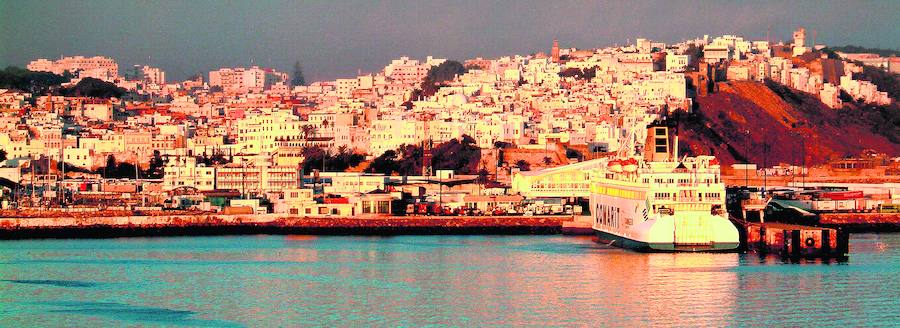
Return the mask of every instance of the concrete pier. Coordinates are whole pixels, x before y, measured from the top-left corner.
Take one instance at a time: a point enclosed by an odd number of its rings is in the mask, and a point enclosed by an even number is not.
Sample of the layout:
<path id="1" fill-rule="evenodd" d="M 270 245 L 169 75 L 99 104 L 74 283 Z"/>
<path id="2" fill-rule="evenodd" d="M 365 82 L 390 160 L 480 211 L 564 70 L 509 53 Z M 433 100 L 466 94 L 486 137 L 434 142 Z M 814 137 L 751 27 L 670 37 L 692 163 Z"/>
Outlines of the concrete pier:
<path id="1" fill-rule="evenodd" d="M 159 216 L 82 217 L 28 218 L 0 218 L 0 239 L 47 238 L 76 238 L 83 237 L 96 238 L 130 236 L 187 235 L 268 234 L 319 234 L 384 235 L 411 234 L 560 234 L 563 223 L 572 220 L 571 216 L 524 216 L 444 217 L 418 216 L 404 217 L 382 216 L 339 217 L 319 218 L 290 216 L 275 214 L 258 215 L 193 215 Z"/>
<path id="2" fill-rule="evenodd" d="M 562 222 L 562 233 L 566 235 L 594 235 L 594 231 L 592 227 L 592 220 L 590 216 L 574 216 L 572 221 L 566 221 Z"/>
<path id="3" fill-rule="evenodd" d="M 765 223 L 738 221 L 739 227 L 743 229 L 744 245 L 747 250 L 763 253 L 772 253 L 785 256 L 798 257 L 831 258 L 841 258 L 846 257 L 849 251 L 849 234 L 838 229 L 779 223 Z"/>

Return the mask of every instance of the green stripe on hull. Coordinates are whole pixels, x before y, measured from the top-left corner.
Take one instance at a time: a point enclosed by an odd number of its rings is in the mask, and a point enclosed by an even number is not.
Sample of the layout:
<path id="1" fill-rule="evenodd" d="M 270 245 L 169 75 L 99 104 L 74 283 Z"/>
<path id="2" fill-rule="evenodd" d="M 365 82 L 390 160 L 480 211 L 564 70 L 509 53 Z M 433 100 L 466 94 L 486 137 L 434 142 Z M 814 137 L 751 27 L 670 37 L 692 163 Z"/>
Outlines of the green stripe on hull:
<path id="1" fill-rule="evenodd" d="M 651 243 L 638 241 L 597 230 L 595 230 L 599 241 L 603 243 L 609 243 L 614 246 L 641 252 L 722 252 L 737 251 L 740 243 L 721 243 L 705 245 L 676 245 L 672 243 Z"/>

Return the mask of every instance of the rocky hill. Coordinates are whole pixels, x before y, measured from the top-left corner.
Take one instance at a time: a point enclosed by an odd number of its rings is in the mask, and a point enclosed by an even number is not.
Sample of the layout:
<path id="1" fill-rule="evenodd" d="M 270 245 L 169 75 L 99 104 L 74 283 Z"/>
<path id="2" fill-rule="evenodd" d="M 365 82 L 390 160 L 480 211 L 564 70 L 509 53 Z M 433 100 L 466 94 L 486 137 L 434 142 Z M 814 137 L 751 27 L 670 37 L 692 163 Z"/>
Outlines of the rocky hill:
<path id="1" fill-rule="evenodd" d="M 900 156 L 900 107 L 896 102 L 889 106 L 879 107 L 850 103 L 843 108 L 835 110 L 827 107 L 813 95 L 792 90 L 774 82 L 763 83 L 748 81 L 735 81 L 718 83 L 719 92 L 697 98 L 694 112 L 690 114 L 681 113 L 674 116 L 679 125 L 680 151 L 692 154 L 716 154 L 724 164 L 748 161 L 755 163 L 772 165 L 780 163 L 801 164 L 805 151 L 806 165 L 822 164 L 831 159 L 858 154 L 868 148 L 894 156 Z"/>

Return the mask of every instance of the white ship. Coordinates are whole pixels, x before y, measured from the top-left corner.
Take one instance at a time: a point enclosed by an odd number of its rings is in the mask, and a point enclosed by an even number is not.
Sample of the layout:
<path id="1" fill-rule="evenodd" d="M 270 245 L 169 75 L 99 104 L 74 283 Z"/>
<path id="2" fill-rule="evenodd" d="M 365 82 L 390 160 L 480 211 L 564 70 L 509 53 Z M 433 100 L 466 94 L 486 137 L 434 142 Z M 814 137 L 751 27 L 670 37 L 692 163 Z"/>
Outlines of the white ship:
<path id="1" fill-rule="evenodd" d="M 737 228 L 729 221 L 725 208 L 725 187 L 721 179 L 719 162 L 714 156 L 704 156 L 677 158 L 677 136 L 674 145 L 669 144 L 669 127 L 658 125 L 648 127 L 648 135 L 643 154 L 629 155 L 631 147 L 623 147 L 623 151 L 600 168 L 594 170 L 591 175 L 590 209 L 593 217 L 592 226 L 601 242 L 624 248 L 652 252 L 693 251 L 727 251 L 739 248 L 739 236 Z"/>

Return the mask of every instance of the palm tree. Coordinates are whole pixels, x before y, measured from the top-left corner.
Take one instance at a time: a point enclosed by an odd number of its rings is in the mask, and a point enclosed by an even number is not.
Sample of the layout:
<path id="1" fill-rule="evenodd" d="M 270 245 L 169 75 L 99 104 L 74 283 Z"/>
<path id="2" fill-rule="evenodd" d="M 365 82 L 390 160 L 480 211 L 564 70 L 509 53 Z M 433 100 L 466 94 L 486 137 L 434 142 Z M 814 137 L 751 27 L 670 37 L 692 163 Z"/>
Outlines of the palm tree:
<path id="1" fill-rule="evenodd" d="M 309 139 L 310 136 L 315 134 L 317 130 L 317 128 L 313 125 L 304 125 L 301 127 L 304 139 L 304 140 Z"/>
<path id="2" fill-rule="evenodd" d="M 522 159 L 520 159 L 514 164 L 522 171 L 528 171 L 530 170 L 530 166 L 528 162 L 526 160 Z"/>

